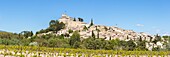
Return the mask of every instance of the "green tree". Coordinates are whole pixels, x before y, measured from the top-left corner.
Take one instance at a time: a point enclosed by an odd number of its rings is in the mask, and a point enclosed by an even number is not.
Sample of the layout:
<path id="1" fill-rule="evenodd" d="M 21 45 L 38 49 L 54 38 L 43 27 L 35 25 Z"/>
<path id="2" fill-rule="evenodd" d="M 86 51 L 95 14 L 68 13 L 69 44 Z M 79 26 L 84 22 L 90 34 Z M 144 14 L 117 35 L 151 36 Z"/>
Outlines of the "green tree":
<path id="1" fill-rule="evenodd" d="M 7 32 L 0 32 L 0 37 L 1 39 L 5 38 L 5 39 L 18 38 L 22 38 L 24 36 L 22 35 L 13 33 Z"/>
<path id="2" fill-rule="evenodd" d="M 108 29 L 105 25 L 104 28 L 106 32 Z"/>
<path id="3" fill-rule="evenodd" d="M 22 31 L 21 34 L 24 35 L 25 39 L 26 38 L 33 36 L 33 32 L 31 31 Z"/>
<path id="4" fill-rule="evenodd" d="M 76 30 L 70 38 L 70 42 L 69 43 L 72 47 L 74 45 L 76 41 L 79 42 L 80 42 L 80 35 Z"/>
<path id="5" fill-rule="evenodd" d="M 167 41 L 169 42 L 165 42 L 166 48 L 169 52 L 170 50 L 170 36 L 161 36 Z"/>
<path id="6" fill-rule="evenodd" d="M 93 20 L 92 18 L 91 21 L 90 25 L 92 25 L 90 26 L 94 25 Z"/>
<path id="7" fill-rule="evenodd" d="M 84 45 L 86 49 L 95 49 L 93 50 L 100 49 L 104 49 L 106 44 L 108 44 L 106 40 L 99 38 L 100 39 L 95 39 L 90 37 L 88 38 L 83 40 L 83 45 Z"/>
<path id="8" fill-rule="evenodd" d="M 98 39 L 100 35 L 99 34 L 100 30 L 98 28 L 97 31 L 97 37 Z"/>
<path id="9" fill-rule="evenodd" d="M 54 21 L 56 20 L 51 20 L 49 24 L 51 25 L 47 28 L 47 31 L 55 31 L 57 34 L 57 32 L 65 27 L 65 24 L 62 22 L 57 21 L 59 20 Z"/>
<path id="10" fill-rule="evenodd" d="M 89 38 L 83 40 L 83 45 L 84 45 L 86 49 L 94 49 L 95 47 L 95 45 L 94 38 L 89 37 Z"/>
<path id="11" fill-rule="evenodd" d="M 158 41 L 161 41 L 161 37 L 157 34 L 155 37 L 154 41 L 152 42 L 156 44 Z"/>
<path id="12" fill-rule="evenodd" d="M 84 21 L 82 17 L 81 19 L 79 16 L 78 20 L 81 22 L 83 22 Z"/>
<path id="13" fill-rule="evenodd" d="M 134 41 L 130 40 L 131 41 L 127 41 L 126 49 L 127 48 L 126 50 L 130 50 L 131 51 L 135 49 L 136 47 L 136 43 L 135 45 Z"/>
<path id="14" fill-rule="evenodd" d="M 154 51 L 160 51 L 161 49 L 159 46 L 157 47 L 155 47 L 151 50 Z"/>
<path id="15" fill-rule="evenodd" d="M 42 33 L 44 33 L 49 32 L 43 29 L 41 29 L 41 30 L 36 32 L 36 35 Z M 50 30 L 52 29 L 47 29 Z"/>
<path id="16" fill-rule="evenodd" d="M 84 31 L 88 30 L 88 29 L 85 25 L 83 28 Z"/>
<path id="17" fill-rule="evenodd" d="M 161 36 L 160 36 L 157 34 L 155 38 L 156 38 L 157 41 L 161 41 Z"/>
<path id="18" fill-rule="evenodd" d="M 146 41 L 137 41 L 137 44 L 136 49 L 139 50 L 147 50 L 146 45 Z"/>
<path id="19" fill-rule="evenodd" d="M 76 21 L 76 18 L 74 18 L 73 21 Z"/>
<path id="20" fill-rule="evenodd" d="M 92 32 L 92 38 L 95 38 L 95 35 L 93 31 Z"/>
<path id="21" fill-rule="evenodd" d="M 133 40 L 128 40 L 130 41 L 120 41 L 119 43 L 119 47 L 120 47 L 124 50 L 131 51 L 135 49 L 136 47 L 136 45 Z"/>
<path id="22" fill-rule="evenodd" d="M 23 39 L 19 41 L 21 42 L 19 43 L 18 44 L 18 45 L 27 46 L 31 43 L 31 40 L 29 39 Z"/>
<path id="23" fill-rule="evenodd" d="M 106 41 L 102 39 L 95 39 L 94 42 L 95 46 L 94 44 L 94 49 L 104 49 L 105 45 L 106 45 Z"/>
<path id="24" fill-rule="evenodd" d="M 88 28 L 89 28 L 94 25 L 93 20 L 92 18 L 90 24 Z"/>
<path id="25" fill-rule="evenodd" d="M 69 29 L 68 31 L 69 33 L 73 33 L 73 30 Z"/>
<path id="26" fill-rule="evenodd" d="M 116 40 L 111 40 L 106 43 L 108 43 L 105 48 L 105 49 L 110 50 L 118 50 L 119 49 L 119 45 L 120 41 L 119 39 L 114 39 Z"/>
<path id="27" fill-rule="evenodd" d="M 73 44 L 73 48 L 80 48 L 80 42 L 77 41 Z"/>
<path id="28" fill-rule="evenodd" d="M 49 26 L 55 25 L 56 23 L 56 21 L 55 20 L 51 20 L 49 24 Z"/>
<path id="29" fill-rule="evenodd" d="M 49 45 L 49 47 L 55 47 L 55 45 L 57 42 L 54 38 L 50 38 L 48 41 Z"/>

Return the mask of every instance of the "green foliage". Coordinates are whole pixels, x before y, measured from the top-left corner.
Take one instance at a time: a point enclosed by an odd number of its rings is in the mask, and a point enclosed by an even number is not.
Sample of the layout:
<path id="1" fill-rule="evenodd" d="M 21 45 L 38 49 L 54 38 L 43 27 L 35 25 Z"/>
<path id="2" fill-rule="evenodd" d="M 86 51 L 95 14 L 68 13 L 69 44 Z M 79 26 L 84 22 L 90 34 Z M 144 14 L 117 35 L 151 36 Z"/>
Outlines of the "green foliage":
<path id="1" fill-rule="evenodd" d="M 23 31 L 19 34 L 21 34 L 26 38 L 33 36 L 33 32 L 31 31 Z"/>
<path id="2" fill-rule="evenodd" d="M 73 21 L 76 21 L 76 18 L 74 18 Z"/>
<path id="3" fill-rule="evenodd" d="M 136 51 L 137 50 L 147 50 L 146 47 L 146 41 L 139 41 L 141 40 L 137 41 Z"/>
<path id="4" fill-rule="evenodd" d="M 92 18 L 90 24 L 88 28 L 89 28 L 94 25 L 93 20 Z"/>
<path id="5" fill-rule="evenodd" d="M 156 44 L 158 41 L 161 41 L 161 37 L 157 34 L 155 37 L 155 40 L 152 42 Z"/>
<path id="6" fill-rule="evenodd" d="M 83 28 L 84 31 L 88 30 L 88 29 L 85 25 Z"/>
<path id="7" fill-rule="evenodd" d="M 103 39 L 95 39 L 94 42 L 95 46 L 94 44 L 94 49 L 104 49 L 105 48 L 105 44 L 107 44 L 105 40 Z"/>
<path id="8" fill-rule="evenodd" d="M 169 42 L 165 42 L 164 45 L 166 45 L 166 50 L 170 51 L 170 36 L 163 36 L 163 38 L 167 41 Z"/>
<path id="9" fill-rule="evenodd" d="M 20 40 L 18 44 L 24 46 L 28 46 L 31 41 L 30 39 L 23 39 L 21 40 Z"/>
<path id="10" fill-rule="evenodd" d="M 36 34 L 45 33 L 49 32 L 48 31 L 43 29 L 41 29 L 41 30 L 36 32 Z M 50 27 L 49 31 L 50 29 L 51 29 Z"/>
<path id="11" fill-rule="evenodd" d="M 153 51 L 160 51 L 161 50 L 160 47 L 156 47 L 151 50 Z"/>
<path id="12" fill-rule="evenodd" d="M 129 41 L 121 41 L 117 39 L 115 40 L 105 40 L 101 38 L 95 38 L 94 32 L 93 34 L 92 32 L 93 36 L 86 39 L 82 39 L 82 42 L 80 39 L 80 35 L 76 30 L 70 38 L 64 38 L 65 35 L 63 34 L 64 35 L 59 35 L 57 36 L 52 34 L 48 34 L 40 36 L 33 36 L 30 38 L 6 38 L 6 39 L 4 38 L 0 39 L 0 44 L 11 45 L 19 45 L 28 46 L 33 43 L 36 43 L 36 46 L 45 47 L 51 47 L 66 48 L 72 48 L 70 47 L 75 48 L 90 49 L 94 49 L 96 50 L 98 49 L 103 50 L 101 49 L 110 50 L 135 50 L 133 49 L 137 50 L 135 49 L 141 50 L 145 50 L 145 41 L 141 41 L 135 43 L 137 43 L 137 47 L 134 43 L 135 42 L 131 40 Z M 24 34 L 20 34 L 21 36 Z M 18 35 L 17 33 L 16 35 Z"/>
<path id="13" fill-rule="evenodd" d="M 50 38 L 48 41 L 48 46 L 51 47 L 58 47 L 62 48 L 60 47 L 64 48 L 65 47 L 69 47 L 65 45 L 67 44 L 68 46 L 68 42 L 62 39 L 54 38 Z"/>
<path id="14" fill-rule="evenodd" d="M 80 48 L 80 42 L 77 41 L 73 44 L 73 48 Z"/>
<path id="15" fill-rule="evenodd" d="M 80 35 L 76 30 L 71 37 L 70 40 L 69 44 L 72 46 L 74 45 L 76 41 L 79 42 L 80 42 Z"/>
<path id="16" fill-rule="evenodd" d="M 85 49 L 90 49 L 99 50 L 97 49 L 104 50 L 124 50 L 128 51 L 141 50 L 147 50 L 145 46 L 146 42 L 147 41 L 143 41 L 141 37 L 140 37 L 138 41 L 134 41 L 132 40 L 128 41 L 118 40 L 119 39 L 113 40 L 106 40 L 98 37 L 96 38 L 93 30 L 92 33 L 91 37 L 90 37 L 86 39 L 81 39 L 80 41 L 80 35 L 78 31 L 76 31 L 74 32 L 71 30 L 69 30 L 71 34 L 73 32 L 73 35 L 69 38 L 65 37 L 69 35 L 68 33 L 68 35 L 64 34 L 56 36 L 55 34 L 48 34 L 40 36 L 35 35 L 34 37 L 33 34 L 31 31 L 23 31 L 23 32 L 19 34 L 13 33 L 1 32 L 0 35 L 1 39 L 0 40 L 0 44 L 3 45 L 17 45 L 28 46 L 34 44 L 34 46 L 45 47 L 51 47 L 56 48 L 54 47 L 61 48 L 73 48 L 80 49 L 78 48 Z M 157 36 L 157 38 L 155 42 L 156 44 L 156 41 L 161 41 L 161 37 L 159 36 Z M 169 43 L 166 43 L 167 49 L 169 49 L 170 51 L 170 48 L 168 48 L 170 45 Z M 159 48 L 154 48 L 153 50 L 157 51 L 161 50 Z M 49 25 L 53 25 L 57 23 L 52 23 Z M 169 40 L 169 38 L 167 37 L 163 37 L 165 38 Z M 31 37 L 30 38 L 26 38 L 27 37 Z M 97 31 L 99 30 L 97 29 L 96 29 Z M 26 37 L 24 38 L 22 37 Z"/>
<path id="17" fill-rule="evenodd" d="M 81 22 L 83 22 L 84 21 L 82 17 L 81 19 L 79 16 L 78 20 Z"/>
<path id="18" fill-rule="evenodd" d="M 69 33 L 73 33 L 73 30 L 69 29 L 68 31 Z"/>
<path id="19" fill-rule="evenodd" d="M 83 39 L 83 43 L 87 50 L 88 49 L 104 49 L 106 44 L 108 44 L 105 42 L 108 42 L 103 39 L 95 39 L 90 37 L 88 38 L 84 40 Z"/>
<path id="20" fill-rule="evenodd" d="M 97 30 L 97 37 L 98 39 L 100 35 L 99 34 L 100 30 L 99 29 L 95 29 Z"/>
<path id="21" fill-rule="evenodd" d="M 53 21 L 55 20 L 51 20 L 49 28 L 47 28 L 47 30 L 52 31 L 53 31 L 57 32 L 65 27 L 65 24 L 62 22 L 57 21 L 59 20 Z"/>
<path id="22" fill-rule="evenodd" d="M 104 28 L 106 32 L 108 30 L 109 29 L 105 26 Z"/>
<path id="23" fill-rule="evenodd" d="M 164 38 L 170 38 L 169 36 L 161 36 Z"/>
<path id="24" fill-rule="evenodd" d="M 51 20 L 49 23 L 49 27 L 47 29 L 43 29 L 37 32 L 35 33 L 37 34 L 50 32 L 48 31 L 55 31 L 56 33 L 60 30 L 64 28 L 65 28 L 65 24 L 62 22 L 57 21 L 59 20 Z"/>
<path id="25" fill-rule="evenodd" d="M 51 20 L 49 24 L 49 26 L 54 25 L 57 23 L 55 20 Z"/>
<path id="26" fill-rule="evenodd" d="M 66 35 L 62 34 L 60 35 L 59 35 L 55 38 L 64 39 L 64 36 Z"/>
<path id="27" fill-rule="evenodd" d="M 11 38 L 13 39 L 8 40 L 10 39 L 0 39 L 0 44 L 11 45 L 19 45 L 20 44 L 20 40 L 15 38 Z"/>
<path id="28" fill-rule="evenodd" d="M 22 38 L 23 36 L 24 35 L 14 34 L 16 33 L 4 32 L 0 32 L 0 38 L 6 38 L 4 39 L 9 38 L 7 39 L 16 38 Z"/>
<path id="29" fill-rule="evenodd" d="M 95 38 L 95 35 L 93 31 L 92 32 L 91 36 L 92 34 L 92 38 Z"/>
<path id="30" fill-rule="evenodd" d="M 57 40 L 53 38 L 50 38 L 48 41 L 50 45 L 48 46 L 51 47 L 56 47 L 57 45 Z"/>
<path id="31" fill-rule="evenodd" d="M 84 46 L 88 49 L 94 49 L 94 44 L 95 46 L 94 42 L 95 44 L 94 39 L 95 38 L 88 38 L 84 40 L 83 41 Z"/>
<path id="32" fill-rule="evenodd" d="M 105 47 L 106 50 L 119 50 L 119 48 L 120 40 L 116 39 L 117 40 L 112 40 L 108 41 Z"/>
<path id="33" fill-rule="evenodd" d="M 124 47 L 128 49 L 126 50 L 131 50 L 131 51 L 135 49 L 136 47 L 136 43 L 135 45 L 134 41 L 130 40 L 129 42 L 128 40 L 126 44 L 128 44 Z"/>

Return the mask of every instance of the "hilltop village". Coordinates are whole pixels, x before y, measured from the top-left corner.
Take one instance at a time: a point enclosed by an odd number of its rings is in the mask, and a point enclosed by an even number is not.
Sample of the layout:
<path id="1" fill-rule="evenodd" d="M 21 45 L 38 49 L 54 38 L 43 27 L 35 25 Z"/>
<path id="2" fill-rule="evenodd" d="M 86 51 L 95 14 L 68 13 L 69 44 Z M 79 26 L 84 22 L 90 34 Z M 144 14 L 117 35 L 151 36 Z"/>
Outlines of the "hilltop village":
<path id="1" fill-rule="evenodd" d="M 134 40 L 138 40 L 138 38 L 142 38 L 142 40 L 150 41 L 151 37 L 153 41 L 154 38 L 155 37 L 148 34 L 142 32 L 140 33 L 135 32 L 131 30 L 127 30 L 123 29 L 113 26 L 109 27 L 110 26 L 96 25 L 94 24 L 90 26 L 91 23 L 95 23 L 93 21 L 89 23 L 82 22 L 65 14 L 62 14 L 61 18 L 57 21 L 62 22 L 65 24 L 65 28 L 60 30 L 61 31 L 58 31 L 56 35 L 67 34 L 73 35 L 70 33 L 69 34 L 69 30 L 78 31 L 79 31 L 79 32 L 81 36 L 81 38 L 87 38 L 91 36 L 92 32 L 94 33 L 97 38 L 98 35 L 98 38 L 105 38 L 103 39 L 108 40 L 117 39 L 117 38 L 121 40 L 131 40 L 129 39 Z M 51 33 L 53 32 L 49 32 L 46 34 Z"/>
<path id="2" fill-rule="evenodd" d="M 38 34 L 38 36 L 49 34 L 60 35 L 69 35 L 64 37 L 66 38 L 70 38 L 70 37 L 73 33 L 70 32 L 78 31 L 80 35 L 81 40 L 82 39 L 85 39 L 91 37 L 93 34 L 93 37 L 97 38 L 101 38 L 107 40 L 111 40 L 115 39 L 113 40 L 117 39 L 127 41 L 131 40 L 136 41 L 141 39 L 143 41 L 147 41 L 146 46 L 147 49 L 152 50 L 152 48 L 156 47 L 160 46 L 158 47 L 164 48 L 163 44 L 165 41 L 166 40 L 162 39 L 163 41 L 161 42 L 159 41 L 154 44 L 155 43 L 150 43 L 155 40 L 156 36 L 150 35 L 143 32 L 139 33 L 136 32 L 132 30 L 127 30 L 120 28 L 119 28 L 115 26 L 110 26 L 98 25 L 94 24 L 93 20 L 90 21 L 90 23 L 86 23 L 82 21 L 84 20 L 81 18 L 76 19 L 76 18 L 71 17 L 65 14 L 62 14 L 61 18 L 58 19 L 59 22 L 61 23 L 61 22 L 65 24 L 65 27 L 57 32 L 54 33 L 53 31 L 50 31 L 46 33 Z"/>
<path id="3" fill-rule="evenodd" d="M 78 17 L 78 18 L 71 17 L 66 14 L 62 14 L 60 18 L 59 19 L 51 20 L 50 19 L 49 25 L 47 28 L 39 30 L 35 34 L 31 31 L 23 31 L 19 33 L 14 33 L 6 32 L 4 31 L 0 32 L 0 44 L 7 45 L 13 45 L 32 46 L 46 47 L 61 48 L 73 48 L 78 49 L 76 48 L 83 49 L 102 50 L 124 50 L 128 51 L 139 50 L 148 50 L 155 51 L 166 50 L 170 50 L 170 43 L 169 41 L 170 37 L 168 36 L 152 35 L 142 32 L 136 32 L 132 30 L 127 30 L 116 26 L 112 26 L 98 25 L 93 22 L 95 22 L 92 18 L 89 23 L 85 23 L 83 18 Z"/>

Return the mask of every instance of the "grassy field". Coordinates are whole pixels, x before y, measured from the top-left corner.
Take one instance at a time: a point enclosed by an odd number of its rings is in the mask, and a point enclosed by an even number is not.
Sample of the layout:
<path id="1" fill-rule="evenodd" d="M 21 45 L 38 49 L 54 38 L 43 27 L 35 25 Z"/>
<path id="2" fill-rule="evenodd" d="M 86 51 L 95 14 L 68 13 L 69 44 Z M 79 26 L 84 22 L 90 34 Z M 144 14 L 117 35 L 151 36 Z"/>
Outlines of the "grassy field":
<path id="1" fill-rule="evenodd" d="M 130 57 L 128 56 L 133 57 L 158 57 L 156 56 L 161 57 L 170 57 L 170 51 L 124 51 L 118 50 L 120 51 L 106 50 L 95 50 L 81 49 L 77 49 L 61 48 L 52 48 L 44 47 L 28 46 L 10 46 L 0 45 L 0 57 Z"/>

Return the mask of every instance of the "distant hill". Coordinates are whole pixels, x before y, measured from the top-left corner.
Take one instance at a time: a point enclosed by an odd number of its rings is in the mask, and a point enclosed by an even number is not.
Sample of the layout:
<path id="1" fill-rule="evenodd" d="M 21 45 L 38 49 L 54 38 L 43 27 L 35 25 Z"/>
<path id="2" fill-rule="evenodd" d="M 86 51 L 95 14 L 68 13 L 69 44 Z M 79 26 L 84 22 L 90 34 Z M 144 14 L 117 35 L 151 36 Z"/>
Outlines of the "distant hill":
<path id="1" fill-rule="evenodd" d="M 6 32 L 1 30 L 0 30 L 0 32 Z"/>
<path id="2" fill-rule="evenodd" d="M 3 32 L 1 29 L 0 32 Z"/>

